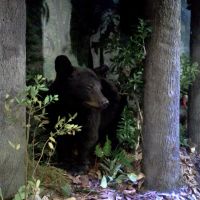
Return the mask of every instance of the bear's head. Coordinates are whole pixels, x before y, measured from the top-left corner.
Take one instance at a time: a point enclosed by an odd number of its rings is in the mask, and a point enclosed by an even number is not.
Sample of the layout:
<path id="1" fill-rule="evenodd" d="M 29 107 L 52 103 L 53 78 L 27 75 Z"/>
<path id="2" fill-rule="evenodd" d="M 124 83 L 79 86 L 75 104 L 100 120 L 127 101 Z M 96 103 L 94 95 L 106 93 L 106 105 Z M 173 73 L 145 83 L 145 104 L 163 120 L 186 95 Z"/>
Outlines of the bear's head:
<path id="1" fill-rule="evenodd" d="M 99 79 L 95 73 L 91 70 L 86 68 L 82 68 L 72 67 L 71 63 L 67 57 L 63 55 L 61 55 L 56 58 L 55 63 L 56 76 L 56 80 L 61 83 L 65 90 L 67 94 L 66 101 L 72 101 L 78 105 L 82 105 L 86 107 L 99 109 L 103 109 L 106 108 L 109 103 L 108 99 L 102 94 L 102 88 L 101 83 Z"/>

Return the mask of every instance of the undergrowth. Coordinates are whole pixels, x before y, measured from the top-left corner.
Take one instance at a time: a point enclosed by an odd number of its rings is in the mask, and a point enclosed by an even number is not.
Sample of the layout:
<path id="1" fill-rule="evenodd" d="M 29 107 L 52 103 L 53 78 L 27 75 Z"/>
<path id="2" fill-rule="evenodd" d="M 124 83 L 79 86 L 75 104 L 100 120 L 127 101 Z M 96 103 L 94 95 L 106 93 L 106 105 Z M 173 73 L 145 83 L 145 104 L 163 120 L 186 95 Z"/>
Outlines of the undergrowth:
<path id="1" fill-rule="evenodd" d="M 116 84 L 121 94 L 125 95 L 127 96 L 128 104 L 122 113 L 120 123 L 119 121 L 117 132 L 117 138 L 119 142 L 118 148 L 111 152 L 111 142 L 107 139 L 104 146 L 97 145 L 96 148 L 95 153 L 99 160 L 99 168 L 102 174 L 101 186 L 106 187 L 110 185 L 128 180 L 134 182 L 137 180 L 137 175 L 133 173 L 129 173 L 128 168 L 133 169 L 132 164 L 134 154 L 138 147 L 141 135 L 141 125 L 143 120 L 141 108 L 142 97 L 144 81 L 143 80 L 143 61 L 146 55 L 145 42 L 146 38 L 150 35 L 151 29 L 148 24 L 143 20 L 139 18 L 137 29 L 131 37 L 125 39 L 121 37 L 120 32 L 115 31 L 107 41 L 106 47 L 106 52 L 113 56 L 111 59 L 112 63 L 108 77 L 110 79 Z M 132 158 L 127 156 L 127 152 L 132 152 Z"/>
<path id="2" fill-rule="evenodd" d="M 99 167 L 98 167 L 101 172 L 102 177 L 100 186 L 104 188 L 106 188 L 109 184 L 109 186 L 113 186 L 117 184 L 119 184 L 126 181 L 130 181 L 134 184 L 137 180 L 137 175 L 134 173 L 130 173 L 128 172 L 128 168 L 132 169 L 131 168 L 131 164 L 132 160 L 129 158 L 124 150 L 120 149 L 115 150 L 114 152 L 112 151 L 111 142 L 107 136 L 105 144 L 101 147 L 99 144 L 96 146 L 95 153 L 99 160 L 98 163 L 99 163 Z"/>
<path id="3" fill-rule="evenodd" d="M 180 77 L 181 99 L 186 101 L 186 107 L 180 104 L 180 117 L 184 117 L 186 120 L 184 120 L 184 123 L 180 123 L 180 144 L 183 146 L 188 147 L 190 146 L 188 142 L 189 141 L 187 133 L 187 119 L 188 108 L 187 104 L 188 98 L 188 94 L 189 88 L 195 80 L 198 74 L 199 74 L 198 63 L 194 62 L 194 64 L 189 57 L 187 55 L 183 54 L 182 54 L 180 59 L 181 63 L 181 75 Z M 180 103 L 182 104 L 182 102 Z"/>
<path id="4" fill-rule="evenodd" d="M 24 200 L 30 198 L 39 198 L 40 196 L 42 186 L 48 187 L 58 191 L 63 192 L 67 195 L 67 191 L 70 191 L 70 187 L 67 179 L 64 175 L 64 172 L 61 170 L 50 166 L 50 160 L 53 155 L 55 151 L 56 143 L 56 137 L 62 135 L 69 134 L 73 135 L 81 130 L 81 126 L 71 123 L 77 115 L 71 116 L 69 115 L 68 119 L 59 117 L 57 122 L 55 126 L 55 130 L 49 133 L 45 133 L 45 127 L 49 122 L 47 117 L 46 108 L 48 105 L 57 101 L 58 101 L 58 95 L 48 95 L 48 89 L 46 83 L 46 79 L 40 75 L 37 75 L 26 88 L 24 92 L 13 98 L 9 95 L 6 95 L 5 109 L 9 118 L 14 124 L 16 119 L 12 118 L 11 112 L 10 112 L 15 104 L 16 103 L 22 106 L 26 107 L 26 112 L 27 116 L 26 127 L 26 180 L 25 185 L 21 186 L 15 196 L 14 200 Z M 20 144 L 13 144 L 10 140 L 9 142 L 10 146 L 16 150 L 20 148 Z M 46 137 L 43 137 L 44 133 L 46 134 Z M 45 160 L 43 159 L 45 156 Z"/>

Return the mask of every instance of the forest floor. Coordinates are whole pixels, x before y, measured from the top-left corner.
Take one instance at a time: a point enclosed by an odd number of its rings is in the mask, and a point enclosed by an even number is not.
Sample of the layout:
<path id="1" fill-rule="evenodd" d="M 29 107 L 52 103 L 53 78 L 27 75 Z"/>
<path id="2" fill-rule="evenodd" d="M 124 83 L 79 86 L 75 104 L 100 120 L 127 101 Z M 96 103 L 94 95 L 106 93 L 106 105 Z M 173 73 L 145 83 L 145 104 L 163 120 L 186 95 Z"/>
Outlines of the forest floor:
<path id="1" fill-rule="evenodd" d="M 175 192 L 169 193 L 161 193 L 154 191 L 142 191 L 142 185 L 144 181 L 144 176 L 141 174 L 136 183 L 132 184 L 129 182 L 118 184 L 114 187 L 110 187 L 104 188 L 100 187 L 100 181 L 98 178 L 98 173 L 95 169 L 91 169 L 89 173 L 85 175 L 80 175 L 74 176 L 67 174 L 63 174 L 69 179 L 72 189 L 71 198 L 64 197 L 55 192 L 46 190 L 45 194 L 41 200 L 200 200 L 200 156 L 195 153 L 189 153 L 185 148 L 181 148 L 180 152 L 181 158 L 181 168 L 183 176 L 184 186 Z"/>

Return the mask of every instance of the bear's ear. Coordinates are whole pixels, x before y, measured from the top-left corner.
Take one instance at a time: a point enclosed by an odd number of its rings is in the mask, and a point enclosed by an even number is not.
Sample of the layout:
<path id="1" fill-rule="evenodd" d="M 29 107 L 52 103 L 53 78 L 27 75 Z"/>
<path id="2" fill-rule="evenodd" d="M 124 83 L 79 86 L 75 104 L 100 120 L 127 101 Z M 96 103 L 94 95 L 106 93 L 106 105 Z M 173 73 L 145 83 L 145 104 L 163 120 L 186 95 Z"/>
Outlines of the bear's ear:
<path id="1" fill-rule="evenodd" d="M 72 66 L 70 61 L 67 56 L 63 55 L 60 55 L 56 57 L 55 62 L 55 70 L 57 74 L 57 75 L 62 76 L 70 75 L 73 71 L 73 66 Z"/>
<path id="2" fill-rule="evenodd" d="M 104 64 L 105 65 L 102 65 L 98 67 L 93 69 L 95 73 L 96 73 L 98 77 L 106 78 L 106 76 L 109 70 L 109 67 L 108 66 Z"/>

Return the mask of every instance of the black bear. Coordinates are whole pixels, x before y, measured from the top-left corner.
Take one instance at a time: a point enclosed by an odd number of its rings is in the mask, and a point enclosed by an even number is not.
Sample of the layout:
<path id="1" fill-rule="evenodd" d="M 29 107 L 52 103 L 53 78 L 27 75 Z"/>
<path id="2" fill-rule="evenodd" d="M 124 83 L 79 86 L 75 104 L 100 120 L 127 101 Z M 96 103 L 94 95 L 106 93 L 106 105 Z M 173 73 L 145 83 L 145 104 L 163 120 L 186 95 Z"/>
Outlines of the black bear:
<path id="1" fill-rule="evenodd" d="M 101 115 L 101 121 L 99 129 L 99 143 L 104 144 L 107 135 L 110 140 L 111 140 L 113 148 L 117 147 L 118 143 L 117 136 L 116 138 L 116 133 L 119 121 L 120 121 L 122 112 L 123 112 L 125 106 L 128 104 L 127 99 L 127 95 L 123 94 L 120 94 L 118 89 L 115 84 L 111 81 L 107 79 L 107 75 L 109 71 L 109 67 L 106 65 L 102 65 L 102 66 L 95 68 L 94 69 L 95 72 L 100 79 L 102 87 L 102 92 L 104 96 L 108 99 L 109 103 L 109 104 L 106 108 L 102 110 Z"/>
<path id="2" fill-rule="evenodd" d="M 63 136 L 59 136 L 57 139 L 57 148 L 58 160 L 65 163 L 71 157 L 72 151 L 76 149 L 77 153 L 75 160 L 80 162 L 78 164 L 83 170 L 87 169 L 89 161 L 89 156 L 91 151 L 97 142 L 99 137 L 99 131 L 101 116 L 101 111 L 107 107 L 109 103 L 108 99 L 102 94 L 102 88 L 100 79 L 97 76 L 94 71 L 86 68 L 77 68 L 72 66 L 68 58 L 62 54 L 56 58 L 55 63 L 56 77 L 54 81 L 51 85 L 49 89 L 49 94 L 59 94 L 59 99 L 57 102 L 50 104 L 47 108 L 48 117 L 50 122 L 48 129 L 53 129 L 56 123 L 59 116 L 64 117 L 68 117 L 69 114 L 77 113 L 77 117 L 74 122 L 83 127 L 80 133 L 76 133 L 75 136 L 71 136 L 67 135 Z"/>

